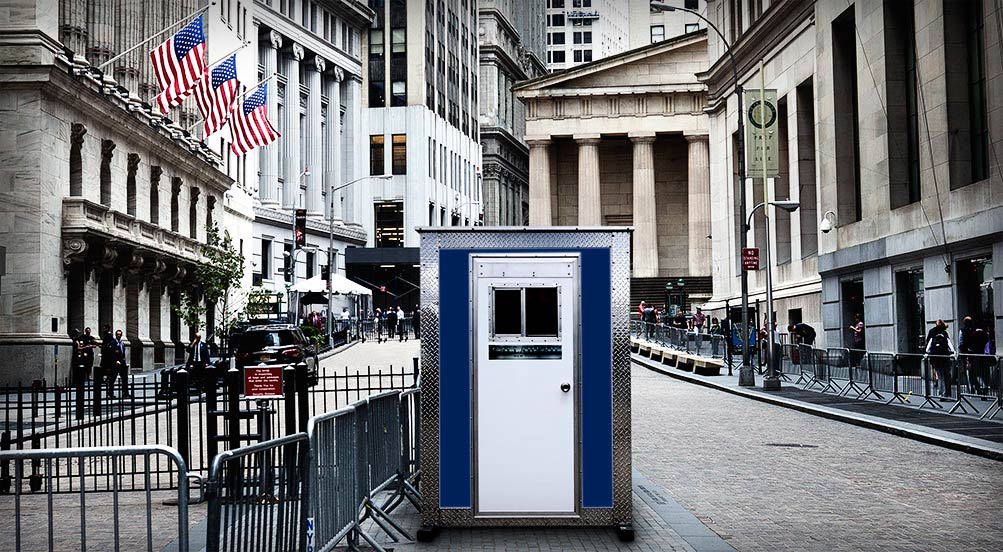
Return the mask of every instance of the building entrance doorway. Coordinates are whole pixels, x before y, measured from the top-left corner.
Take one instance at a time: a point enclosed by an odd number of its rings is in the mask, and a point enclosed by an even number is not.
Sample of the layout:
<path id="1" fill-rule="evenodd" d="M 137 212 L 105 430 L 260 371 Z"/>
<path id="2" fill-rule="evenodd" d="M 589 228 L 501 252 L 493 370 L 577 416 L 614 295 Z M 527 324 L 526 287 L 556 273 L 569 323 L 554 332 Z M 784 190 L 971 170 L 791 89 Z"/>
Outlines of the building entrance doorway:
<path id="1" fill-rule="evenodd" d="M 995 335 L 995 320 L 992 257 L 988 256 L 959 261 L 956 266 L 957 282 L 957 289 L 958 321 L 970 316 L 976 328 L 984 328 L 992 340 Z"/>
<path id="2" fill-rule="evenodd" d="M 852 349 L 866 349 L 866 333 L 861 333 L 859 339 L 854 338 L 856 333 L 849 328 L 855 325 L 858 315 L 860 320 L 864 321 L 864 307 L 863 280 L 853 280 L 841 282 L 841 298 L 843 329 L 843 346 Z"/>
<path id="3" fill-rule="evenodd" d="M 922 268 L 917 268 L 896 272 L 895 276 L 897 328 L 897 351 L 911 353 L 922 353 L 925 349 L 925 292 Z"/>

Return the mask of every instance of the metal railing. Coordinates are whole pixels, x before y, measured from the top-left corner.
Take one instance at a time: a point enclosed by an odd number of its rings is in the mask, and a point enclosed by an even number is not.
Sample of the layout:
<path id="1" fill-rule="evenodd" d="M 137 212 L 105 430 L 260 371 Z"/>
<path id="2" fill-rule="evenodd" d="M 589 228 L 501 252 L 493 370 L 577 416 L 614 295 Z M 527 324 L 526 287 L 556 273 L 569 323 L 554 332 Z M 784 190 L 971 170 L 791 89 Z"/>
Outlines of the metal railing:
<path id="1" fill-rule="evenodd" d="M 188 552 L 190 478 L 184 460 L 176 449 L 161 445 L 24 450 L 0 452 L 0 460 L 5 466 L 12 462 L 14 474 L 10 481 L 14 504 L 14 518 L 2 523 L 13 523 L 13 533 L 9 535 L 15 550 L 64 550 L 69 542 L 79 550 L 161 549 L 170 544 L 163 534 L 163 509 L 154 504 L 169 496 L 177 503 L 175 542 L 179 552 Z M 79 498 L 75 501 L 57 495 L 54 486 L 45 482 L 54 481 L 54 472 L 65 472 L 75 479 L 74 492 Z M 159 491 L 153 476 L 164 471 L 164 464 L 175 481 L 173 492 Z M 125 512 L 121 493 L 127 490 L 143 491 L 142 506 L 132 497 Z M 32 464 L 31 475 L 26 474 L 25 462 Z"/>

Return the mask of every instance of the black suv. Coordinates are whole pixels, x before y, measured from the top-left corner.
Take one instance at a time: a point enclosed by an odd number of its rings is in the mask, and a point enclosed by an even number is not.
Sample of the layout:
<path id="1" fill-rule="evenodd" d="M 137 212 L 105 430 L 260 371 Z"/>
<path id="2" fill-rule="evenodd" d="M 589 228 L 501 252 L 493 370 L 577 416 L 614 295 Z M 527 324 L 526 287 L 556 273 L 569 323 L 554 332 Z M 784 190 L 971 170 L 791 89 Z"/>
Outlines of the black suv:
<path id="1" fill-rule="evenodd" d="M 299 327 L 289 324 L 271 324 L 265 325 L 251 326 L 235 337 L 236 343 L 235 361 L 237 369 L 260 364 L 270 365 L 283 364 L 306 364 L 308 383 L 312 387 L 319 382 L 319 362 L 315 346 L 311 340 L 307 338 Z"/>

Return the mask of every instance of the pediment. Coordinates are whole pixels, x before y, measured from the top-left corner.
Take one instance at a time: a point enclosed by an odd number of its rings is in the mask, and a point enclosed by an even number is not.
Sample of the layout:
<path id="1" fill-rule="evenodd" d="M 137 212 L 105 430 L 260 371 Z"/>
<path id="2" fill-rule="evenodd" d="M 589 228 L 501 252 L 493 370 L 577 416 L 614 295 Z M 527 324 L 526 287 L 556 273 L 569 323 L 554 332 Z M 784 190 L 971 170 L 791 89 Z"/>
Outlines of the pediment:
<path id="1" fill-rule="evenodd" d="M 708 69 L 706 31 L 700 31 L 612 56 L 595 62 L 555 73 L 519 84 L 514 88 L 522 96 L 535 96 L 582 90 L 608 89 L 619 92 L 632 88 L 671 87 L 683 86 L 704 88 L 695 74 Z"/>

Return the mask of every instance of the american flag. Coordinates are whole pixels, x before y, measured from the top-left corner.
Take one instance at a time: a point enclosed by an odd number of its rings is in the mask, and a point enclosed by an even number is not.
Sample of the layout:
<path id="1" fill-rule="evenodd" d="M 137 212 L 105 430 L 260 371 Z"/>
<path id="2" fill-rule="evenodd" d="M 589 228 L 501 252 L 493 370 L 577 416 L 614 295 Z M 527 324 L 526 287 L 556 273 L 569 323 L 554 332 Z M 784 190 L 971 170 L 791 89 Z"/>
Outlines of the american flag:
<path id="1" fill-rule="evenodd" d="M 162 112 L 166 114 L 175 106 L 181 103 L 191 92 L 196 83 L 206 73 L 206 63 L 205 59 L 206 47 L 202 16 L 200 15 L 169 39 L 150 52 L 151 61 L 162 92 L 157 96 L 156 101 Z"/>
<path id="2" fill-rule="evenodd" d="M 239 157 L 254 148 L 267 145 L 281 136 L 270 124 L 267 119 L 267 84 L 263 84 L 254 92 L 244 99 L 241 106 L 234 111 L 230 120 L 231 138 L 231 150 Z"/>
<path id="3" fill-rule="evenodd" d="M 239 85 L 236 73 L 235 54 L 210 70 L 208 77 L 200 80 L 195 90 L 195 98 L 204 121 L 203 130 L 203 137 L 207 138 L 220 129 L 229 117 L 235 102 Z"/>

